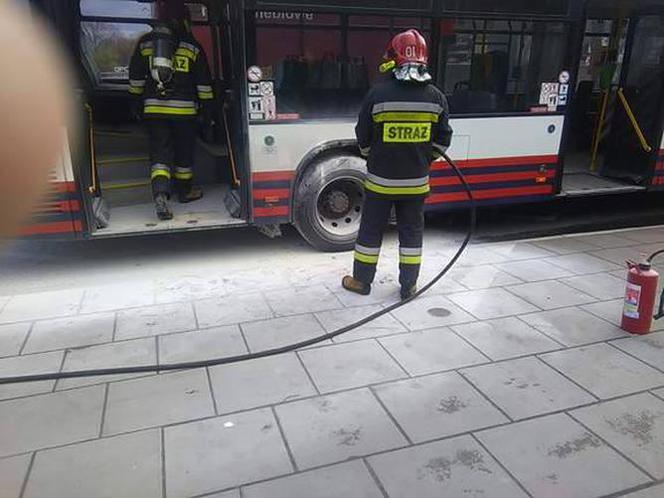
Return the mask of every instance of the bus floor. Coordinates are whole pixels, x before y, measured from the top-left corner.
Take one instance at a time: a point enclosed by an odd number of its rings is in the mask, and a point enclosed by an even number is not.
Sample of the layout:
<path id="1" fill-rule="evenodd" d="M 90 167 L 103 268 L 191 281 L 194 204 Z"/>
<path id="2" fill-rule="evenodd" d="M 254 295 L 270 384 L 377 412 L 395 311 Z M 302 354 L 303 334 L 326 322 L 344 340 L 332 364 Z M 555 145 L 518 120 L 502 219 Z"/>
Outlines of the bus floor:
<path id="1" fill-rule="evenodd" d="M 562 191 L 564 195 L 573 196 L 598 195 L 616 193 L 620 193 L 643 190 L 643 188 L 618 179 L 603 176 L 597 172 L 592 171 L 590 166 L 591 158 L 589 153 L 578 152 L 569 154 L 565 157 L 565 161 L 562 184 Z M 600 156 L 597 161 L 597 164 L 601 164 L 603 158 Z"/>
<path id="2" fill-rule="evenodd" d="M 144 187 L 137 192 L 135 188 L 131 193 L 117 192 L 109 192 L 104 196 L 110 206 L 110 222 L 107 228 L 97 230 L 93 233 L 94 237 L 107 237 L 134 234 L 139 235 L 144 233 L 157 232 L 191 230 L 236 225 L 242 225 L 246 223 L 243 219 L 234 218 L 225 206 L 224 199 L 230 188 L 227 184 L 203 185 L 204 197 L 198 201 L 186 204 L 179 204 L 175 198 L 170 204 L 174 214 L 174 219 L 167 221 L 158 221 L 148 186 Z"/>

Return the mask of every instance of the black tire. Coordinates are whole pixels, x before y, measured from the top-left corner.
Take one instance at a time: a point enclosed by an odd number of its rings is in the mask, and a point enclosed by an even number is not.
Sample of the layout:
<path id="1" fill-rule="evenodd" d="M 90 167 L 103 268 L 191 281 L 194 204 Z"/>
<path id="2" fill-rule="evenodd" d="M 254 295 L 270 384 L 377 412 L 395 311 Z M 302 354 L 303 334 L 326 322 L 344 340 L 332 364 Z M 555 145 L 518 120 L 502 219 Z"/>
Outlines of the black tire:
<path id="1" fill-rule="evenodd" d="M 316 249 L 328 252 L 348 251 L 353 248 L 359 227 L 359 221 L 363 199 L 363 184 L 366 173 L 366 164 L 364 159 L 350 155 L 337 155 L 323 158 L 309 165 L 295 188 L 293 223 L 305 240 Z"/>

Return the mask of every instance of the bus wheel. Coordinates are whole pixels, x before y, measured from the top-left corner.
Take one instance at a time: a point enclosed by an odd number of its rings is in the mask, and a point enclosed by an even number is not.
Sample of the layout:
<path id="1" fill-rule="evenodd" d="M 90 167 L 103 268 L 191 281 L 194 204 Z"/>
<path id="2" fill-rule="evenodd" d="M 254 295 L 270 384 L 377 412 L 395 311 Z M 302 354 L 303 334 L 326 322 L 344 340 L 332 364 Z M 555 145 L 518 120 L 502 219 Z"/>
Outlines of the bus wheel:
<path id="1" fill-rule="evenodd" d="M 321 251 L 346 251 L 353 248 L 359 227 L 364 196 L 363 185 L 366 169 L 364 160 L 354 156 L 332 156 L 324 159 L 310 166 L 305 172 L 296 188 L 294 204 L 294 223 L 298 230 L 308 243 Z"/>

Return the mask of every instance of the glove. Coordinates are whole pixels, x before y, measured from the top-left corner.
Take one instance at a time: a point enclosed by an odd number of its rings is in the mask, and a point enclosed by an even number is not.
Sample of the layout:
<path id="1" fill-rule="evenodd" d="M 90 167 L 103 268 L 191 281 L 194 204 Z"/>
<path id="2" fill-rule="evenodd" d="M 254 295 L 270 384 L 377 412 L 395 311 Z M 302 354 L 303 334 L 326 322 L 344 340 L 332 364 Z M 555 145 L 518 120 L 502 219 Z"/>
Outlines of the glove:
<path id="1" fill-rule="evenodd" d="M 138 99 L 132 99 L 130 107 L 131 118 L 135 121 L 141 121 L 143 118 L 143 104 L 142 100 Z"/>
<path id="2" fill-rule="evenodd" d="M 210 129 L 215 125 L 215 109 L 213 103 L 206 103 L 202 104 L 199 115 L 200 122 L 203 128 Z"/>

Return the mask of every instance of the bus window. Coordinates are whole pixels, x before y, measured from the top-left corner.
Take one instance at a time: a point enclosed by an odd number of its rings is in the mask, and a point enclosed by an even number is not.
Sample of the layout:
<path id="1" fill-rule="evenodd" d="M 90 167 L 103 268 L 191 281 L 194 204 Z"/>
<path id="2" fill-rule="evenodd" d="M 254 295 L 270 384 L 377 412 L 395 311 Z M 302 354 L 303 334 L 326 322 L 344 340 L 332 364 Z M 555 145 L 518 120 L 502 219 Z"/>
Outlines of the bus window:
<path id="1" fill-rule="evenodd" d="M 282 12 L 252 12 L 248 26 L 255 25 L 255 39 L 250 28 L 248 34 L 248 47 L 255 46 L 255 50 L 248 49 L 248 66 L 257 65 L 262 69 L 263 79 L 274 81 L 277 108 L 276 119 L 286 116 L 290 119 L 296 117 L 308 119 L 330 117 L 355 116 L 369 87 L 379 76 L 378 67 L 388 42 L 396 32 L 412 27 L 420 28 L 429 39 L 429 21 L 421 18 L 395 18 L 383 16 L 345 16 L 333 14 Z"/>
<path id="2" fill-rule="evenodd" d="M 448 96 L 452 114 L 528 112 L 541 109 L 539 100 L 542 83 L 557 82 L 559 74 L 563 70 L 568 29 L 563 23 L 512 21 L 469 20 L 446 20 L 441 23 L 441 69 L 438 83 Z"/>

